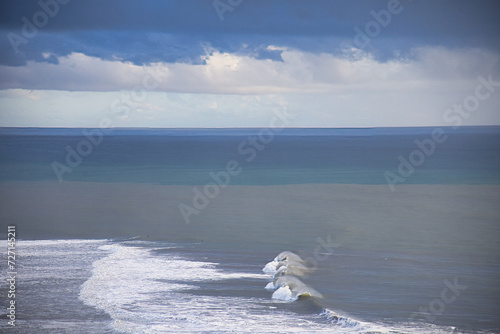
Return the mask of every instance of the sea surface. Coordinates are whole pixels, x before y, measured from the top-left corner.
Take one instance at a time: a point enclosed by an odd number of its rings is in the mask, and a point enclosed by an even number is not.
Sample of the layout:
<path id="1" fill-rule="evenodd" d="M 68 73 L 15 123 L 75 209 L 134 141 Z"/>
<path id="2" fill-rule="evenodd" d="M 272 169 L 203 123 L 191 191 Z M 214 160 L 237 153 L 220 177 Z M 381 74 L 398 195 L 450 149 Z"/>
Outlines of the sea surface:
<path id="1" fill-rule="evenodd" d="M 67 129 L 0 128 L 0 249 L 4 249 L 0 265 L 1 277 L 7 277 L 7 226 L 16 226 L 16 326 L 8 325 L 7 310 L 9 284 L 5 278 L 0 283 L 0 333 L 19 333 L 500 333 L 500 127 L 437 128 L 289 129 Z"/>

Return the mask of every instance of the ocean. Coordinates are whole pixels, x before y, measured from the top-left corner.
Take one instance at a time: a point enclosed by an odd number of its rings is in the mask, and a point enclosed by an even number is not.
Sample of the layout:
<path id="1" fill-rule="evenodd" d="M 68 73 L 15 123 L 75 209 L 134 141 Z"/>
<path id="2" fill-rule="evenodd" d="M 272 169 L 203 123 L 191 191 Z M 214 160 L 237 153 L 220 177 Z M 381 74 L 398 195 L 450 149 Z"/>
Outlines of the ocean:
<path id="1" fill-rule="evenodd" d="M 500 127 L 435 128 L 277 129 L 76 129 L 0 128 L 0 227 L 2 262 L 0 332 L 12 333 L 500 333 Z M 15 268 L 8 268 L 8 246 L 15 246 Z M 8 226 L 15 226 L 15 245 L 7 241 Z M 9 304 L 15 300 L 15 323 L 10 318 Z M 14 284 L 15 296 L 9 297 Z"/>

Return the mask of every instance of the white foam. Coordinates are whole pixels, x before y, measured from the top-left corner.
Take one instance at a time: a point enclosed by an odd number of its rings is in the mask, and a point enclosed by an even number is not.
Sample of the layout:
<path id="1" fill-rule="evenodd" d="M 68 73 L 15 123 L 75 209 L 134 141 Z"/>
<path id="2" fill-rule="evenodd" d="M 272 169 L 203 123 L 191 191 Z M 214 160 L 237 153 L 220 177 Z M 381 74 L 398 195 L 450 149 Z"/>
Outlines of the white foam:
<path id="1" fill-rule="evenodd" d="M 248 272 L 244 273 L 225 272 L 217 268 L 217 263 L 210 262 L 192 261 L 187 258 L 168 254 L 152 255 L 150 251 L 139 247 L 129 247 L 115 244 L 102 247 L 100 252 L 108 252 L 108 255 L 94 263 L 92 277 L 81 286 L 80 297 L 86 304 L 105 310 L 112 317 L 114 330 L 126 333 L 179 333 L 183 332 L 232 333 L 350 333 L 389 333 L 389 329 L 374 324 L 358 322 L 348 317 L 341 317 L 332 311 L 321 314 L 299 314 L 272 306 L 277 302 L 289 302 L 308 289 L 313 290 L 299 280 L 288 276 L 278 278 L 275 283 L 268 283 L 269 287 L 277 288 L 273 295 L 273 299 L 215 296 L 192 293 L 191 289 L 195 290 L 199 288 L 199 283 L 209 280 L 222 280 L 236 278 L 250 278 L 269 279 L 269 275 Z"/>
<path id="2" fill-rule="evenodd" d="M 430 333 L 437 334 L 449 334 L 453 333 L 460 334 L 454 327 L 444 326 L 439 326 L 431 324 L 419 323 L 412 323 L 400 324 L 392 326 L 385 324 L 361 321 L 353 319 L 353 318 L 346 314 L 327 309 L 325 309 L 320 315 L 328 320 L 333 324 L 337 325 L 343 329 L 338 333 L 359 333 L 376 334 L 380 333 L 385 334 L 385 333 L 404 334 L 426 334 Z"/>
<path id="3" fill-rule="evenodd" d="M 81 278 L 81 275 L 87 265 L 90 266 L 96 255 L 99 253 L 98 246 L 107 240 L 85 240 L 65 239 L 63 240 L 17 240 L 15 252 L 17 260 L 16 266 L 23 280 L 33 282 L 45 280 L 53 278 L 56 272 L 59 279 L 66 279 Z M 48 259 L 50 259 L 50 266 L 46 265 L 42 265 Z M 38 264 L 35 268 L 33 262 Z M 72 259 L 69 262 L 68 258 Z"/>
<path id="4" fill-rule="evenodd" d="M 269 282 L 265 287 L 266 290 L 275 290 L 277 288 L 274 284 L 273 282 Z"/>
<path id="5" fill-rule="evenodd" d="M 297 300 L 297 296 L 294 296 L 289 286 L 281 286 L 272 294 L 272 298 L 275 299 L 283 301 L 293 301 Z"/>
<path id="6" fill-rule="evenodd" d="M 311 287 L 302 282 L 301 280 L 296 277 L 292 276 L 282 276 L 274 281 L 274 287 L 278 287 L 278 290 L 273 294 L 272 298 L 281 300 L 286 301 L 295 301 L 301 296 L 307 295 L 311 297 L 322 298 L 322 295 Z M 282 298 L 285 290 L 282 290 L 281 293 L 276 293 L 283 288 L 287 288 L 290 292 L 290 296 L 286 298 Z"/>
<path id="7" fill-rule="evenodd" d="M 277 255 L 274 260 L 266 264 L 262 270 L 264 273 L 268 274 L 273 275 L 273 279 L 284 275 L 305 276 L 311 269 L 307 267 L 301 257 L 294 253 L 289 251 L 284 251 Z"/>
<path id="8" fill-rule="evenodd" d="M 312 329 L 316 331 L 328 331 L 322 324 L 313 324 L 310 320 L 298 318 L 293 313 L 285 311 L 276 311 L 270 312 L 265 300 L 257 298 L 206 296 L 182 292 L 191 289 L 198 289 L 197 283 L 201 281 L 240 278 L 254 278 L 267 279 L 268 275 L 252 273 L 230 273 L 219 270 L 216 263 L 193 261 L 177 256 L 152 256 L 148 250 L 136 247 L 127 247 L 119 245 L 109 245 L 100 248 L 110 254 L 94 263 L 92 277 L 82 285 L 80 298 L 88 305 L 103 309 L 113 318 L 113 326 L 116 330 L 129 333 L 160 333 L 208 331 L 213 332 L 273 332 L 285 330 L 290 333 L 297 333 Z"/>
<path id="9" fill-rule="evenodd" d="M 306 295 L 318 298 L 322 298 L 321 294 L 301 281 L 298 277 L 305 276 L 310 270 L 305 264 L 301 257 L 294 253 L 289 251 L 283 251 L 271 262 L 267 263 L 263 269 L 264 273 L 273 274 L 273 280 L 266 285 L 265 289 L 270 290 L 277 289 L 272 295 L 272 299 L 289 302 L 296 301 L 301 295 Z"/>
<path id="10" fill-rule="evenodd" d="M 276 301 L 288 303 L 297 301 L 300 296 L 309 296 L 317 298 L 322 298 L 321 294 L 300 280 L 299 277 L 305 276 L 309 269 L 298 255 L 289 251 L 284 251 L 277 256 L 263 268 L 264 273 L 273 274 L 273 280 L 265 286 L 265 290 L 275 290 L 271 298 Z M 347 315 L 327 309 L 325 309 L 317 316 L 327 320 L 333 327 L 329 328 L 332 332 L 339 333 L 423 333 L 431 332 L 440 333 L 448 333 L 446 329 L 431 325 L 422 325 L 408 324 L 393 328 L 386 325 L 359 321 Z M 432 327 L 432 331 L 428 330 Z"/>
<path id="11" fill-rule="evenodd" d="M 63 239 L 41 240 L 24 240 L 20 239 L 22 240 L 17 240 L 17 242 L 25 246 L 41 246 L 62 245 L 60 246 L 67 245 L 71 245 L 86 244 L 84 245 L 93 244 L 100 244 L 109 241 L 108 239 Z"/>
<path id="12" fill-rule="evenodd" d="M 178 291 L 198 288 L 188 282 L 194 281 L 215 280 L 241 278 L 262 278 L 266 275 L 243 273 L 224 273 L 215 269 L 216 263 L 191 261 L 179 257 L 173 256 L 167 259 L 159 257 L 151 257 L 148 250 L 135 247 L 126 247 L 116 244 L 102 246 L 100 250 L 111 251 L 110 255 L 94 263 L 93 276 L 83 285 L 80 296 L 88 305 L 106 309 L 116 306 L 117 294 L 128 294 L 130 281 L 135 282 L 134 290 L 140 300 L 149 298 L 142 295 L 152 291 L 156 293 L 163 293 L 171 291 Z M 121 301 L 125 304 L 129 302 L 125 300 Z"/>
<path id="13" fill-rule="evenodd" d="M 323 316 L 329 320 L 333 323 L 341 325 L 341 326 L 354 328 L 355 327 L 359 327 L 362 323 L 353 319 L 346 315 L 342 315 L 338 313 L 328 309 L 324 309 L 320 316 Z"/>
<path id="14" fill-rule="evenodd" d="M 89 246 L 102 244 L 108 240 L 92 240 L 70 239 L 62 239 L 60 240 L 16 240 L 16 254 L 23 256 L 37 256 L 43 253 L 58 255 L 64 255 L 70 247 L 72 254 L 88 251 Z M 0 247 L 2 247 L 2 243 L 0 241 Z M 6 239 L 5 242 L 5 247 L 6 245 Z"/>
<path id="15" fill-rule="evenodd" d="M 266 264 L 265 266 L 262 270 L 264 273 L 273 275 L 275 274 L 277 269 L 276 269 L 280 262 L 276 260 L 275 260 Z"/>

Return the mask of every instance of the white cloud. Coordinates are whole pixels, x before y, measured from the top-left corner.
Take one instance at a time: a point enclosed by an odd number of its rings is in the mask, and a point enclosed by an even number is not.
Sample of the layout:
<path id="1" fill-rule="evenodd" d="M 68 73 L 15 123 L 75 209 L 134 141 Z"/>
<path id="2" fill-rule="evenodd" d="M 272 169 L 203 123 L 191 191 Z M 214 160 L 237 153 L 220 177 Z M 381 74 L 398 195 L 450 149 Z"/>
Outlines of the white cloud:
<path id="1" fill-rule="evenodd" d="M 377 61 L 370 55 L 359 50 L 351 50 L 352 57 L 338 56 L 324 53 L 316 54 L 281 47 L 283 62 L 215 51 L 204 57 L 207 64 L 201 65 L 182 63 L 160 63 L 147 66 L 140 66 L 125 62 L 104 60 L 78 53 L 59 58 L 59 64 L 40 62 L 30 62 L 24 67 L 0 66 L 1 89 L 15 88 L 77 91 L 106 91 L 129 90 L 143 85 L 143 81 L 148 72 L 154 72 L 161 81 L 158 91 L 190 93 L 238 94 L 309 93 L 387 91 L 416 90 L 431 90 L 445 87 L 448 91 L 464 88 L 464 84 L 488 72 L 499 56 L 490 52 L 476 49 L 452 50 L 437 47 L 415 49 L 412 59 L 399 58 L 383 62 Z M 269 46 L 272 50 L 281 48 L 275 46 Z"/>
<path id="2" fill-rule="evenodd" d="M 281 50 L 283 62 L 213 51 L 205 57 L 206 65 L 197 65 L 182 63 L 162 63 L 140 66 L 118 60 L 109 61 L 75 53 L 59 59 L 59 64 L 29 62 L 25 67 L 0 67 L 0 87 L 7 90 L 0 90 L 0 126 L 69 126 L 96 127 L 102 118 L 115 116 L 112 111 L 113 102 L 124 97 L 133 98 L 133 87 L 143 87 L 145 78 L 153 83 L 151 72 L 161 82 L 154 92 L 148 91 L 141 100 L 134 100 L 134 106 L 127 118 L 113 117 L 116 126 L 173 127 L 224 127 L 267 126 L 274 107 L 286 105 L 298 115 L 291 126 L 408 126 L 445 125 L 442 113 L 454 103 L 461 103 L 467 95 L 473 94 L 480 75 L 487 78 L 498 59 L 498 55 L 484 50 L 472 49 L 419 48 L 414 50 L 411 58 L 398 58 L 384 62 L 378 61 L 364 51 L 356 49 L 346 50 L 342 56 L 323 53 L 316 54 L 269 45 L 272 50 Z M 489 100 L 482 102 L 480 110 L 463 122 L 468 125 L 500 124 L 498 109 L 500 98 L 500 89 Z M 498 81 L 498 72 L 492 75 Z"/>

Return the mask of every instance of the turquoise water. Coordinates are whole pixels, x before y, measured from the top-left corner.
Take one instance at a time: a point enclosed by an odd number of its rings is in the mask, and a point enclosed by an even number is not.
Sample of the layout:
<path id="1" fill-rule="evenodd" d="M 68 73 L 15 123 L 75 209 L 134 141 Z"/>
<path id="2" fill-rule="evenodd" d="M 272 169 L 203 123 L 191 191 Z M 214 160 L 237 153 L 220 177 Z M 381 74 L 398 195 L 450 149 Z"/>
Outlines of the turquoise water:
<path id="1" fill-rule="evenodd" d="M 387 184 L 386 171 L 399 176 L 400 156 L 409 163 L 412 152 L 416 152 L 414 161 L 419 163 L 411 174 L 397 184 L 498 184 L 500 180 L 500 127 L 464 127 L 455 130 L 451 128 L 442 128 L 444 141 L 433 144 L 432 154 L 422 153 L 415 141 L 423 142 L 432 140 L 434 128 L 318 129 L 285 129 L 270 135 L 262 129 L 231 129 L 137 130 L 117 129 L 107 132 L 96 129 L 28 129 L 4 128 L 0 130 L 0 176 L 2 180 L 49 180 L 107 182 L 135 182 L 172 185 L 188 185 L 203 184 L 213 181 L 207 173 L 224 170 L 228 161 L 236 161 L 245 172 L 231 179 L 232 185 L 324 183 L 373 184 Z"/>

